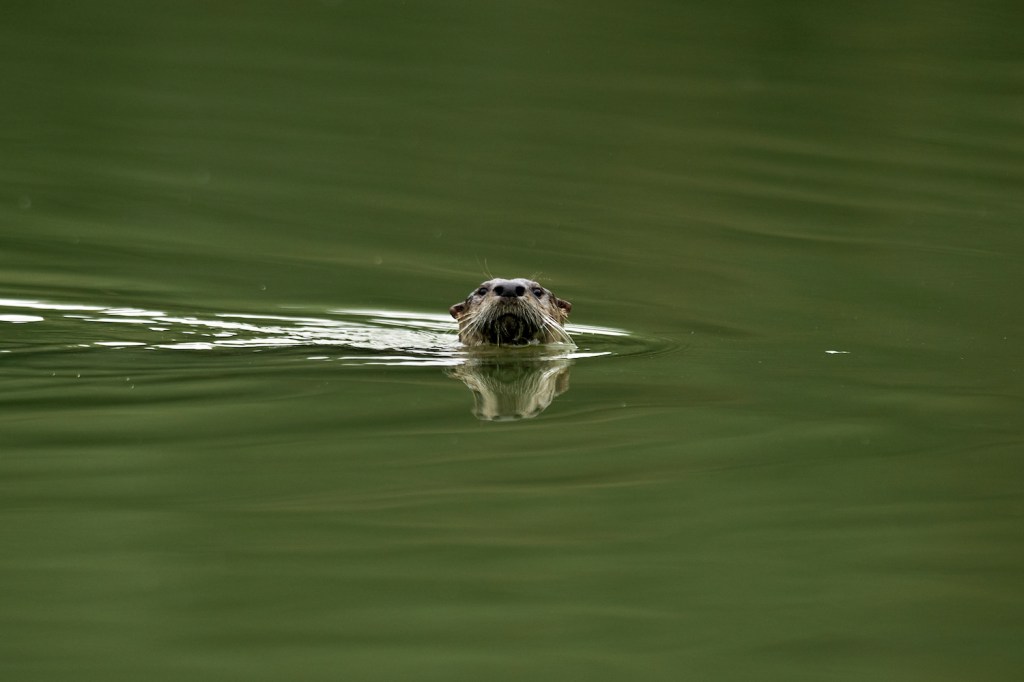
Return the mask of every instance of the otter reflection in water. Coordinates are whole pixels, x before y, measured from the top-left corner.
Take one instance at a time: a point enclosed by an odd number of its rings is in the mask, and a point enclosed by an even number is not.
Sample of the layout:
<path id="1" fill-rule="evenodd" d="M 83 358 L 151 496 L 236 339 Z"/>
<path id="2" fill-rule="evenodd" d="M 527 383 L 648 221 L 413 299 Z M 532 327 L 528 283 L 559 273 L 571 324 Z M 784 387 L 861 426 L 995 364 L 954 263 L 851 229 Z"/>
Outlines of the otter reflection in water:
<path id="1" fill-rule="evenodd" d="M 504 421 L 533 418 L 542 413 L 556 397 L 568 390 L 570 359 L 564 358 L 545 359 L 534 356 L 515 358 L 471 358 L 465 363 L 447 370 L 448 375 L 460 380 L 470 389 L 474 396 L 473 414 L 481 420 L 494 421 Z"/>
<path id="2" fill-rule="evenodd" d="M 474 393 L 475 403 L 473 413 L 483 420 L 508 420 L 532 418 L 544 411 L 556 397 L 568 389 L 570 359 L 518 349 L 497 350 L 493 346 L 535 346 L 552 343 L 574 344 L 563 326 L 573 306 L 532 280 L 518 279 L 494 279 L 484 282 L 463 301 L 452 306 L 449 313 L 459 322 L 459 339 L 474 354 L 463 364 L 448 371 L 450 375 L 461 380 Z"/>

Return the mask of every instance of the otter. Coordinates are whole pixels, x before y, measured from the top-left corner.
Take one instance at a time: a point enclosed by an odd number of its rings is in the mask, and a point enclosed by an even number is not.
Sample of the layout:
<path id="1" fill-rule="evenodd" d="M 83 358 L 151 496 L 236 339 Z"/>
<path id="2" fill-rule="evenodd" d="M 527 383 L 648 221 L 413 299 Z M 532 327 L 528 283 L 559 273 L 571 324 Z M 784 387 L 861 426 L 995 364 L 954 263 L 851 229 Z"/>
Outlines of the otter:
<path id="1" fill-rule="evenodd" d="M 536 282 L 525 278 L 496 279 L 484 282 L 462 302 L 452 305 L 449 312 L 459 324 L 459 340 L 467 346 L 498 345 L 522 345 L 559 342 L 571 344 L 572 340 L 563 326 L 572 306 L 571 302 L 557 298 L 553 293 Z"/>

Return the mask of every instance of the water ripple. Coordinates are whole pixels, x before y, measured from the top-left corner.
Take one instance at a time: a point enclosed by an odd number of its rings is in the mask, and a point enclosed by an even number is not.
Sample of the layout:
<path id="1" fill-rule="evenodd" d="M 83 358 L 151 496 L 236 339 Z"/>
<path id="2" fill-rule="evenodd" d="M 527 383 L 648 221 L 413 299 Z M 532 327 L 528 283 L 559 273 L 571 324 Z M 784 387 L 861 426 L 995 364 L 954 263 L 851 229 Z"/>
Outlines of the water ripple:
<path id="1" fill-rule="evenodd" d="M 262 350 L 280 348 L 302 348 L 318 351 L 306 359 L 354 364 L 374 364 L 416 366 L 455 366 L 465 362 L 466 350 L 457 339 L 455 323 L 445 314 L 365 309 L 338 309 L 323 311 L 314 316 L 303 314 L 263 314 L 220 312 L 185 314 L 139 307 L 57 303 L 23 299 L 0 299 L 0 323 L 18 324 L 18 333 L 4 334 L 4 350 L 11 352 L 38 350 L 42 347 L 125 349 L 204 352 L 228 350 Z M 566 326 L 577 345 L 555 344 L 526 350 L 539 359 L 579 359 L 610 355 L 629 355 L 654 351 L 653 345 L 620 328 L 571 324 Z"/>

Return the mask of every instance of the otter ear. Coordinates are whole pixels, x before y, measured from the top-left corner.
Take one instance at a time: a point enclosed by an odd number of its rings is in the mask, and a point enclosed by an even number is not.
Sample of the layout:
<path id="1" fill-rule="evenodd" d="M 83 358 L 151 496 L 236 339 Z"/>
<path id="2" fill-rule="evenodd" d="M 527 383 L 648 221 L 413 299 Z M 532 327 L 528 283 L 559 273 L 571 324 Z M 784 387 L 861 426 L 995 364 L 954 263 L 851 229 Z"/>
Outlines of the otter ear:
<path id="1" fill-rule="evenodd" d="M 452 317 L 457 320 L 459 319 L 465 310 L 466 305 L 463 301 L 462 303 L 458 303 L 450 307 L 449 311 Z"/>
<path id="2" fill-rule="evenodd" d="M 563 310 L 566 315 L 567 315 L 571 312 L 572 306 L 571 302 L 564 300 L 556 298 L 555 301 L 557 307 Z"/>

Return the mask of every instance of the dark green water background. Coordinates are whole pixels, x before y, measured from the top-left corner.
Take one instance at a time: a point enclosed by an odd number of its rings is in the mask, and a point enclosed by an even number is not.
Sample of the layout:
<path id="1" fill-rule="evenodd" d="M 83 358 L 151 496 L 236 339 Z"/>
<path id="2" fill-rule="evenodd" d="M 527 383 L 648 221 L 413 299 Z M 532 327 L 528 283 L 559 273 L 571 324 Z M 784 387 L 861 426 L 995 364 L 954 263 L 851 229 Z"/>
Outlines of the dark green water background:
<path id="1" fill-rule="evenodd" d="M 180 2 L 6 3 L 0 28 L 0 298 L 102 307 L 141 306 L 182 314 L 324 314 L 341 307 L 442 314 L 489 273 L 535 276 L 575 304 L 574 321 L 629 330 L 649 351 L 577 360 L 569 389 L 534 420 L 487 424 L 472 417 L 470 391 L 437 368 L 310 362 L 316 348 L 176 352 L 95 346 L 103 332 L 51 309 L 0 309 L 0 516 L 0 678 L 19 680 L 1018 680 L 1024 665 L 1024 323 L 1024 15 L 1020 3 Z"/>

